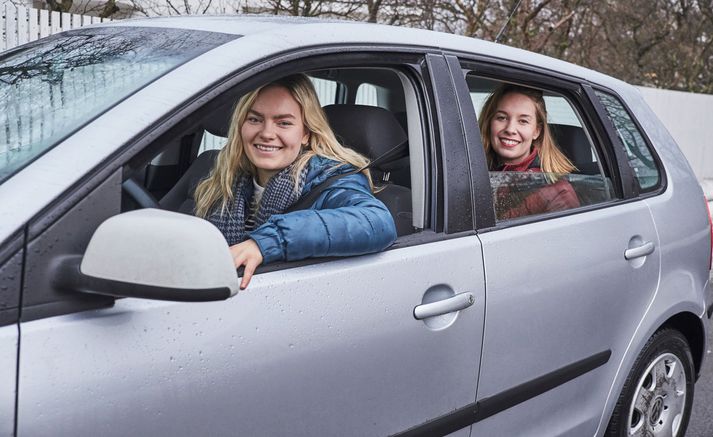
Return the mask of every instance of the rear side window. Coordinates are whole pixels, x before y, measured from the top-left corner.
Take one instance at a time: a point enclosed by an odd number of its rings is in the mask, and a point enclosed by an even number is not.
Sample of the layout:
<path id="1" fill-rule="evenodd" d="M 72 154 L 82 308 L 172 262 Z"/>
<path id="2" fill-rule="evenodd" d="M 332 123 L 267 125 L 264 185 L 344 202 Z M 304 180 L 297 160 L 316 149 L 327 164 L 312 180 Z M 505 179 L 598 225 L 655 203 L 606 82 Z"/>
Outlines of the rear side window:
<path id="1" fill-rule="evenodd" d="M 379 102 L 378 96 L 379 90 L 376 86 L 368 83 L 364 83 L 358 86 L 355 104 L 374 106 L 379 106 L 378 102 Z"/>
<path id="2" fill-rule="evenodd" d="M 324 106 L 337 103 L 337 93 L 338 85 L 336 81 L 321 78 L 313 77 L 309 77 L 314 87 L 321 105 Z"/>
<path id="3" fill-rule="evenodd" d="M 552 90 L 545 90 L 485 77 L 469 72 L 466 76 L 466 81 L 475 111 L 481 135 L 481 141 L 488 159 L 489 175 L 495 214 L 498 222 L 522 217 L 562 211 L 612 201 L 615 197 L 612 182 L 594 145 L 588 127 L 584 125 L 577 109 L 565 94 Z M 527 106 L 535 109 L 534 118 L 525 126 L 521 126 L 521 108 L 492 103 L 490 111 L 486 107 L 486 101 L 505 102 L 504 96 L 512 94 L 521 95 L 523 88 L 532 94 L 524 99 Z M 514 164 L 510 154 L 521 149 L 521 144 L 531 143 L 529 150 Z M 519 87 L 502 95 L 497 90 L 513 86 Z M 537 133 L 528 132 L 530 123 L 537 123 Z M 537 109 L 537 105 L 541 105 L 541 113 Z M 538 123 L 542 115 L 544 123 Z"/>
<path id="4" fill-rule="evenodd" d="M 655 189 L 658 185 L 660 180 L 660 172 L 652 153 L 642 134 L 625 108 L 618 98 L 606 93 L 599 91 L 595 91 L 606 111 L 625 149 L 629 164 L 638 183 L 642 192 L 651 191 Z"/>

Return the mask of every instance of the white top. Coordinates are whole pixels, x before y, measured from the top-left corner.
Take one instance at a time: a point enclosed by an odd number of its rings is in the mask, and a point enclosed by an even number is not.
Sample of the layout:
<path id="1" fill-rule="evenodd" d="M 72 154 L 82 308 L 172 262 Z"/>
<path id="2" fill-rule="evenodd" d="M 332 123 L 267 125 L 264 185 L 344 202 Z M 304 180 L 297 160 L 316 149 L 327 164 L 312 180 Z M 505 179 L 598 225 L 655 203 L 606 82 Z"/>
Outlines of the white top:
<path id="1" fill-rule="evenodd" d="M 255 178 L 253 178 L 254 191 L 253 196 L 249 204 L 249 210 L 245 222 L 245 229 L 248 231 L 254 230 L 256 227 L 255 217 L 258 210 L 259 204 L 263 195 L 265 189 L 259 185 Z"/>
<path id="2" fill-rule="evenodd" d="M 252 202 L 255 206 L 256 209 L 260 202 L 265 189 L 263 188 L 265 187 L 260 186 L 255 178 L 253 178 L 254 190 L 253 198 L 253 202 Z"/>

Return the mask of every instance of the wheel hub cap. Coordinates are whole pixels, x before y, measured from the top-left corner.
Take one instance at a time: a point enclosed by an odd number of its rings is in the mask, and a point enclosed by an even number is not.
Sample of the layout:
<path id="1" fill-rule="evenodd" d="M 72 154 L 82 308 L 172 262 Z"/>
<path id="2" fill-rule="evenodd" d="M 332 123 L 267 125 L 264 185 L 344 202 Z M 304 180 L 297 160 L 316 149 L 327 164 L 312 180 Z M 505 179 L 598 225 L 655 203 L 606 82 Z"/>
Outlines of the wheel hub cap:
<path id="1" fill-rule="evenodd" d="M 649 416 L 649 421 L 651 426 L 654 427 L 661 417 L 663 411 L 664 405 L 663 397 L 658 397 L 654 402 L 650 409 Z"/>
<path id="2" fill-rule="evenodd" d="M 669 353 L 665 353 L 655 358 L 642 374 L 637 385 L 628 418 L 628 435 L 634 437 L 678 437 L 681 423 L 686 404 L 686 376 L 682 363 L 676 355 Z"/>

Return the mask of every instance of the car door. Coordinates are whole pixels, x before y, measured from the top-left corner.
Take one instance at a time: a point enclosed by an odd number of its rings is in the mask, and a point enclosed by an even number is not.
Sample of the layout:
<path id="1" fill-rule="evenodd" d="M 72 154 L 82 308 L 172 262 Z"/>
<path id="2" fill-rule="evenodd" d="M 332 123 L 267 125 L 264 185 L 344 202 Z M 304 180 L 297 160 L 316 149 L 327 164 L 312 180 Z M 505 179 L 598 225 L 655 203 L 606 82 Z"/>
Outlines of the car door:
<path id="1" fill-rule="evenodd" d="M 474 232 L 469 178 L 464 144 L 460 130 L 447 129 L 457 124 L 455 94 L 442 57 L 420 58 L 423 71 L 412 76 L 423 88 L 423 101 L 415 103 L 430 166 L 419 171 L 429 194 L 431 226 L 398 241 L 389 251 L 357 257 L 286 265 L 256 275 L 247 290 L 224 302 L 182 303 L 125 298 L 116 300 L 54 291 L 52 262 L 64 254 L 82 252 L 98 223 L 120 212 L 121 163 L 106 180 L 91 181 L 48 211 L 57 220 L 27 242 L 19 380 L 18 433 L 30 435 L 389 435 L 404 432 L 468 435 L 469 427 L 451 414 L 471 406 L 475 398 L 485 307 L 483 263 L 480 243 Z M 417 320 L 414 312 L 419 305 L 466 298 L 461 310 Z"/>
<path id="2" fill-rule="evenodd" d="M 546 215 L 497 220 L 479 229 L 486 275 L 486 321 L 476 406 L 482 411 L 472 430 L 477 435 L 561 436 L 595 434 L 613 381 L 631 339 L 657 290 L 660 261 L 657 232 L 645 202 L 623 200 L 628 194 L 604 197 L 588 205 L 580 193 L 581 207 Z M 573 120 L 602 144 L 609 141 L 605 134 L 598 135 L 597 130 L 605 131 L 606 120 L 592 121 L 588 114 L 602 115 L 593 109 L 587 114 L 582 108 L 589 104 L 585 98 L 578 107 L 578 85 L 531 71 L 464 62 L 465 73 L 546 89 L 550 95 L 561 95 L 563 102 L 569 101 L 577 112 Z M 626 181 L 631 176 L 616 165 L 622 156 L 618 150 L 609 153 L 612 171 L 606 177 Z M 479 171 L 487 172 L 479 135 L 472 135 L 471 156 L 479 156 L 483 163 Z M 472 120 L 472 128 L 477 129 L 473 105 L 464 105 L 464 120 Z M 462 75 L 456 75 L 460 94 L 469 92 Z M 654 248 L 642 256 L 627 251 L 642 246 Z M 503 188 L 487 186 L 480 189 L 492 191 L 494 197 L 502 196 Z M 480 203 L 480 209 L 493 209 L 492 203 Z M 461 65 L 451 58 L 454 72 Z M 490 173 L 493 185 L 499 176 Z"/>
<path id="3" fill-rule="evenodd" d="M 18 323 L 20 299 L 20 283 L 22 275 L 22 233 L 18 233 L 0 245 L 0 435 L 10 435 L 14 434 L 17 369 L 19 334 Z"/>

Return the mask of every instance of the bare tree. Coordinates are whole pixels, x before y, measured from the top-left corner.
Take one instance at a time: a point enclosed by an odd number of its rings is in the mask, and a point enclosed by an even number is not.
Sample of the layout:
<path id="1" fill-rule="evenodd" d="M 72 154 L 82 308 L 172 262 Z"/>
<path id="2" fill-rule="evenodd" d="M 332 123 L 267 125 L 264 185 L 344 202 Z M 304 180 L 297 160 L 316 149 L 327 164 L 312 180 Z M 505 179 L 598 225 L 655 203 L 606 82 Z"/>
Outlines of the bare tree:
<path id="1" fill-rule="evenodd" d="M 341 18 L 370 22 L 433 29 L 492 41 L 504 29 L 500 42 L 569 61 L 607 73 L 633 83 L 684 90 L 713 93 L 713 11 L 713 1 L 706 0 L 365 0 L 156 0 L 116 0 L 41 0 L 47 9 L 65 12 L 74 12 L 115 18 L 135 14 L 147 16 L 222 13 L 260 13 L 312 17 Z"/>

